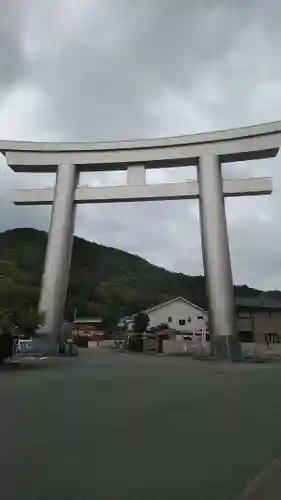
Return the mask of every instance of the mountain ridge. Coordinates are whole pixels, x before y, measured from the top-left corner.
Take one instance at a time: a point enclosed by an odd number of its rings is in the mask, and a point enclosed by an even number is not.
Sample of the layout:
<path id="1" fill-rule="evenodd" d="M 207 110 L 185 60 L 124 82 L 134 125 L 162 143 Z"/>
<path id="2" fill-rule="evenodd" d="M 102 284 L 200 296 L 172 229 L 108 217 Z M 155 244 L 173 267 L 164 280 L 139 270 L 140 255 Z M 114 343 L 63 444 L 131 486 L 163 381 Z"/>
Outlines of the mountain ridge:
<path id="1" fill-rule="evenodd" d="M 141 257 L 116 248 L 103 245 L 75 236 L 74 239 L 70 277 L 65 314 L 66 318 L 71 318 L 75 309 L 79 316 L 103 316 L 107 318 L 109 323 L 121 316 L 135 313 L 140 310 L 147 309 L 159 303 L 167 301 L 176 296 L 181 296 L 202 307 L 207 308 L 207 299 L 204 276 L 191 276 L 167 270 L 152 263 Z M 45 252 L 47 241 L 47 233 L 33 228 L 16 228 L 0 233 L 0 261 L 2 265 L 0 269 L 2 280 L 11 280 L 11 272 L 16 287 L 19 280 L 26 296 L 26 303 L 34 305 L 38 303 L 41 279 L 44 265 Z M 236 297 L 247 298 L 265 302 L 277 300 L 281 302 L 281 291 L 276 290 L 262 291 L 251 288 L 246 285 L 239 285 L 234 287 Z M 0 308 L 2 294 L 0 289 Z"/>

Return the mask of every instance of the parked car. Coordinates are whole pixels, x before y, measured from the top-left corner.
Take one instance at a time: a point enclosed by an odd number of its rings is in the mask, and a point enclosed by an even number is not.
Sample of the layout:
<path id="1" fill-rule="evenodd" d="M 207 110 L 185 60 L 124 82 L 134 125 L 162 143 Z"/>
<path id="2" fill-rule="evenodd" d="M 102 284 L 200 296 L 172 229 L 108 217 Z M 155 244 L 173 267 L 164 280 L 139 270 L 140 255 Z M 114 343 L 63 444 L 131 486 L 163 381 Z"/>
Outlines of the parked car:
<path id="1" fill-rule="evenodd" d="M 14 353 L 17 355 L 28 355 L 34 353 L 34 343 L 33 339 L 29 339 L 31 338 L 27 339 L 18 339 L 15 344 L 15 348 Z"/>

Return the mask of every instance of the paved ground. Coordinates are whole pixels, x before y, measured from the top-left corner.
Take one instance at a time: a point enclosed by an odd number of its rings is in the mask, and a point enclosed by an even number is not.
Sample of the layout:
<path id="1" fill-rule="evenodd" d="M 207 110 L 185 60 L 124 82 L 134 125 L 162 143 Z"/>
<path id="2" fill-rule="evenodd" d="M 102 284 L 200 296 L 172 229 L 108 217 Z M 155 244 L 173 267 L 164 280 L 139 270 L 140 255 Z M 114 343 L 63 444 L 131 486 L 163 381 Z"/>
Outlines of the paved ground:
<path id="1" fill-rule="evenodd" d="M 84 350 L 78 358 L 70 358 L 38 361 L 22 367 L 0 369 L 1 424 L 0 447 L 0 478 L 1 498 L 8 500 L 164 500 L 168 499 L 177 500 L 233 500 L 249 481 L 281 454 L 281 396 L 280 392 L 281 364 L 214 364 L 208 361 L 201 362 L 178 358 L 119 354 L 103 349 Z"/>

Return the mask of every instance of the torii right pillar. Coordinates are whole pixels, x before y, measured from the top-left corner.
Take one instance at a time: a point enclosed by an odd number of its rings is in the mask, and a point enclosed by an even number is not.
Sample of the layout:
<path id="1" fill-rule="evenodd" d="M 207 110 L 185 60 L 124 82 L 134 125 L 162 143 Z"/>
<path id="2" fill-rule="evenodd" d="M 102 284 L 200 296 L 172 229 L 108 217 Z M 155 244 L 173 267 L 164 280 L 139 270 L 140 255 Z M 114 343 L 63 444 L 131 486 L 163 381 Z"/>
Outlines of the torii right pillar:
<path id="1" fill-rule="evenodd" d="M 212 352 L 215 357 L 233 359 L 240 359 L 240 346 L 238 341 L 236 327 L 234 289 L 233 284 L 227 226 L 223 190 L 222 168 L 218 156 L 214 155 L 206 155 L 199 158 L 198 166 L 199 198 L 203 262 L 209 305 L 209 318 Z"/>

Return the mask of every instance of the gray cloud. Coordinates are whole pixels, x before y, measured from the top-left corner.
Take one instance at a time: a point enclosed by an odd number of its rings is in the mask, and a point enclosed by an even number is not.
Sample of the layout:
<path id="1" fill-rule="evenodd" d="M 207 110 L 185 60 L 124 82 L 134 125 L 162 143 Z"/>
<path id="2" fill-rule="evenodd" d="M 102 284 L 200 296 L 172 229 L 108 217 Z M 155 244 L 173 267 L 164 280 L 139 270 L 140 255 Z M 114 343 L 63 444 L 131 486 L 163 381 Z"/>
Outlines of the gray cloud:
<path id="1" fill-rule="evenodd" d="M 62 140 L 108 140 L 189 133 L 212 129 L 238 126 L 281 118 L 281 70 L 279 63 L 281 6 L 278 0 L 247 2 L 240 0 L 233 2 L 214 0 L 187 1 L 153 0 L 105 0 L 101 2 L 67 0 L 42 2 L 18 1 L 18 10 L 9 2 L 0 0 L 0 5 L 6 17 L 0 16 L 0 62 L 7 68 L 0 82 L 0 101 L 2 108 L 0 115 L 0 133 L 3 137 Z M 195 274 L 202 273 L 198 206 L 197 202 L 161 202 L 144 204 L 79 207 L 75 232 L 83 237 L 140 254 L 155 263 L 178 271 Z M 224 166 L 224 176 L 274 175 L 274 194 L 270 198 L 228 200 L 226 204 L 235 282 L 265 288 L 281 288 L 280 228 L 281 160 Z M 16 176 L 5 169 L 2 161 L 1 191 L 3 195 L 1 227 L 28 225 L 47 228 L 49 211 L 13 208 L 8 188 Z M 149 173 L 149 181 L 168 182 L 194 177 L 194 168 Z M 123 183 L 124 174 L 83 174 L 81 183 Z M 47 184 L 54 180 L 17 176 L 16 182 L 23 186 Z"/>
<path id="2" fill-rule="evenodd" d="M 43 89 L 50 103 L 50 112 L 54 123 L 59 122 L 62 133 L 72 138 L 107 140 L 114 138 L 132 137 L 149 134 L 149 130 L 153 125 L 149 107 L 154 99 L 159 100 L 169 90 L 180 95 L 195 94 L 199 86 L 199 93 L 193 97 L 213 114 L 222 115 L 223 127 L 229 110 L 231 114 L 228 119 L 234 121 L 232 114 L 238 113 L 237 100 L 243 105 L 252 90 L 253 81 L 258 75 L 256 55 L 252 48 L 256 42 L 254 34 L 262 34 L 261 2 L 256 2 L 254 8 L 243 6 L 243 10 L 231 6 L 229 2 L 208 1 L 195 2 L 162 0 L 154 1 L 147 0 L 142 2 L 116 1 L 106 2 L 103 10 L 97 11 L 96 2 L 82 2 L 81 26 L 73 16 L 60 15 L 61 24 L 57 22 L 58 16 L 56 4 L 51 2 L 46 20 L 46 10 L 39 5 L 33 11 L 31 27 L 32 38 L 39 37 L 30 53 L 30 73 L 32 80 Z M 189 130 L 194 130 L 193 117 L 187 110 L 187 121 Z M 41 24 L 47 21 L 49 29 L 45 39 L 42 35 Z M 247 73 L 247 78 L 241 78 L 241 70 Z M 276 29 L 276 17 L 272 12 L 272 19 Z M 264 45 L 262 39 L 258 50 Z M 226 97 L 229 102 L 225 110 Z M 220 113 L 223 105 L 225 113 Z M 165 122 L 162 128 L 165 134 Z"/>
<path id="3" fill-rule="evenodd" d="M 19 0 L 15 0 L 11 2 L 8 0 L 0 0 L 0 61 L 1 65 L 0 78 L 0 100 L 2 95 L 21 79 L 25 71 L 24 56 L 22 46 L 22 33 L 24 13 L 24 8 L 25 4 Z"/>

